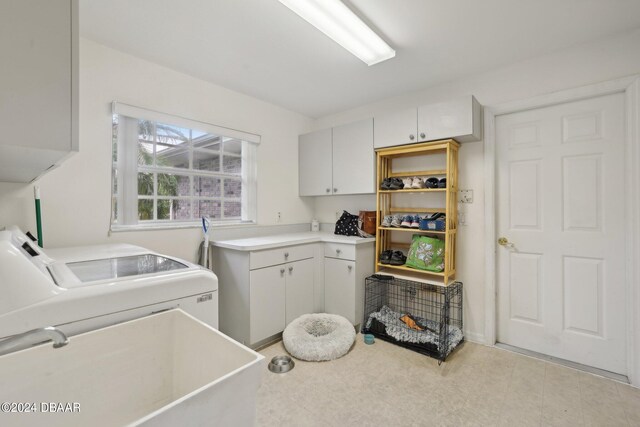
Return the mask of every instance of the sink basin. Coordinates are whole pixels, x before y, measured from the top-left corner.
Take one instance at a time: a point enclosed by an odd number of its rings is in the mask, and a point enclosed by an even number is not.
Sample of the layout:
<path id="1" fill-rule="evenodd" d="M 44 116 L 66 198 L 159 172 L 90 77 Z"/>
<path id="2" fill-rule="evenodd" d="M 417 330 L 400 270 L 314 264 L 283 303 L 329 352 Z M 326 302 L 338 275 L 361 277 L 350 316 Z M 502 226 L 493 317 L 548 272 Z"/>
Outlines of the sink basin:
<path id="1" fill-rule="evenodd" d="M 255 424 L 255 402 L 265 358 L 178 309 L 164 312 L 71 337 L 68 346 L 55 349 L 48 343 L 0 357 L 0 402 L 34 403 L 35 413 L 0 413 L 0 425 L 5 426 L 144 426 L 217 425 L 250 426 Z M 52 409 L 70 411 L 52 413 Z M 51 406 L 42 403 L 63 404 Z"/>

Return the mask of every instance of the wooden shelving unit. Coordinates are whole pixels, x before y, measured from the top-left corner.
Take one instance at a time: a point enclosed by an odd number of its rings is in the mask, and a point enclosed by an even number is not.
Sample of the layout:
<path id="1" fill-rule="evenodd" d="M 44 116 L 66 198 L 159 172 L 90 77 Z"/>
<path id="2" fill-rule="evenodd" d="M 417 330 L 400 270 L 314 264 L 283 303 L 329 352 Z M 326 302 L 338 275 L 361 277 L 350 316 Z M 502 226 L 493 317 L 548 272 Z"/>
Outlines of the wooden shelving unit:
<path id="1" fill-rule="evenodd" d="M 456 197 L 458 189 L 458 157 L 459 143 L 451 139 L 439 141 L 380 149 L 376 150 L 377 176 L 377 211 L 378 225 L 376 229 L 376 252 L 375 271 L 383 271 L 388 274 L 411 272 L 416 273 L 431 282 L 448 285 L 454 281 L 456 269 L 455 255 L 457 226 L 457 204 Z M 434 272 L 412 268 L 403 265 L 399 266 L 379 263 L 379 255 L 385 250 L 402 248 L 406 255 L 409 243 L 393 241 L 392 236 L 405 236 L 409 232 L 415 234 L 430 235 L 445 241 L 444 268 L 443 272 Z M 442 212 L 446 215 L 445 231 L 420 230 L 415 228 L 385 227 L 379 226 L 385 216 L 396 214 L 423 214 Z M 417 189 L 383 190 L 380 187 L 384 179 L 394 177 L 403 178 L 416 176 L 424 178 L 432 176 L 446 177 L 447 187 L 434 189 Z M 412 156 L 427 156 L 434 154 L 444 154 L 444 169 L 427 169 L 407 171 L 394 171 L 393 164 L 394 159 Z M 421 207 L 404 207 L 398 204 L 394 195 L 416 193 L 426 195 L 431 194 L 444 200 L 436 206 L 427 202 Z"/>

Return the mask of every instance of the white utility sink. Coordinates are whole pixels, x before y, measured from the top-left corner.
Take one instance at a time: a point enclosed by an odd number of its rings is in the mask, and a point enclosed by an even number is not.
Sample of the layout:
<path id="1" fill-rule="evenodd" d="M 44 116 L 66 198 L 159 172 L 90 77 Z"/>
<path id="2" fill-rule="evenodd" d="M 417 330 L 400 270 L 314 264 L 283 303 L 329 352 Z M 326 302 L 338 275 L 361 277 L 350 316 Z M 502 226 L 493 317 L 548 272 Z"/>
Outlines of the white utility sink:
<path id="1" fill-rule="evenodd" d="M 148 426 L 249 426 L 255 423 L 256 395 L 265 358 L 180 310 L 172 310 L 71 337 L 68 345 L 55 349 L 48 343 L 0 357 L 0 402 L 35 403 L 36 413 L 0 413 L 0 425 L 5 426 Z M 42 412 L 42 403 L 61 403 L 71 412 L 63 413 Z M 74 404 L 79 404 L 79 412 L 73 412 Z"/>

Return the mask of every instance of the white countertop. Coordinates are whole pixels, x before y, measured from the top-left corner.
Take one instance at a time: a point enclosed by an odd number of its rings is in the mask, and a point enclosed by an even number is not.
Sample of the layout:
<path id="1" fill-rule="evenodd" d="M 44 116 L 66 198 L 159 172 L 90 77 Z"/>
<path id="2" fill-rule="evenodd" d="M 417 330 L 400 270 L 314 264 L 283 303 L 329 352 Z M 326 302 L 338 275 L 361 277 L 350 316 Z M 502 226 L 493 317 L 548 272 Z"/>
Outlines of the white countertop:
<path id="1" fill-rule="evenodd" d="M 345 236 L 324 232 L 303 232 L 305 233 L 283 234 L 248 238 L 232 240 L 212 241 L 211 244 L 217 247 L 242 251 L 250 251 L 268 249 L 308 243 L 325 242 L 357 245 L 375 242 L 375 238 L 364 238 L 353 236 Z"/>

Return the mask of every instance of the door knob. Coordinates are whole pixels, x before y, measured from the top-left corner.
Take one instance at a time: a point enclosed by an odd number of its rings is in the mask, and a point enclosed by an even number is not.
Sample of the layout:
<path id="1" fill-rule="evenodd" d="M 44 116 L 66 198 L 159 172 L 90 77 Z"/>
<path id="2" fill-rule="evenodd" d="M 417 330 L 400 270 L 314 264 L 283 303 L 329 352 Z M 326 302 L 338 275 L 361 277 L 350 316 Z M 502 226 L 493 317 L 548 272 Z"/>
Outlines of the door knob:
<path id="1" fill-rule="evenodd" d="M 284 268 L 281 268 L 280 271 L 281 274 L 284 274 L 285 270 Z"/>
<path id="2" fill-rule="evenodd" d="M 293 270 L 293 266 L 290 266 L 288 269 L 290 274 Z"/>
<path id="3" fill-rule="evenodd" d="M 341 252 L 341 249 L 336 249 L 336 253 L 338 256 Z"/>
<path id="4" fill-rule="evenodd" d="M 514 244 L 508 241 L 509 240 L 505 237 L 500 237 L 499 239 L 498 237 L 497 243 L 502 246 L 504 246 L 510 248 L 514 247 Z"/>
<path id="5" fill-rule="evenodd" d="M 412 142 L 415 138 L 416 137 L 412 134 L 411 135 L 410 133 L 409 138 Z"/>
<path id="6" fill-rule="evenodd" d="M 285 252 L 284 255 L 285 259 L 289 257 L 289 253 L 287 252 Z"/>
<path id="7" fill-rule="evenodd" d="M 424 139 L 426 137 L 425 133 L 420 133 L 420 138 Z"/>
<path id="8" fill-rule="evenodd" d="M 348 265 L 348 270 L 351 271 L 353 267 L 352 265 Z"/>
<path id="9" fill-rule="evenodd" d="M 336 193 L 338 192 L 338 189 L 337 188 L 333 188 L 333 192 Z"/>
<path id="10" fill-rule="evenodd" d="M 326 191 L 326 193 L 330 193 L 331 189 L 330 191 L 330 188 L 327 188 Z"/>

